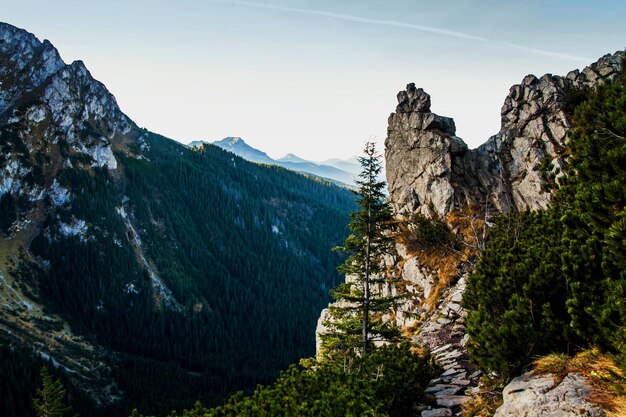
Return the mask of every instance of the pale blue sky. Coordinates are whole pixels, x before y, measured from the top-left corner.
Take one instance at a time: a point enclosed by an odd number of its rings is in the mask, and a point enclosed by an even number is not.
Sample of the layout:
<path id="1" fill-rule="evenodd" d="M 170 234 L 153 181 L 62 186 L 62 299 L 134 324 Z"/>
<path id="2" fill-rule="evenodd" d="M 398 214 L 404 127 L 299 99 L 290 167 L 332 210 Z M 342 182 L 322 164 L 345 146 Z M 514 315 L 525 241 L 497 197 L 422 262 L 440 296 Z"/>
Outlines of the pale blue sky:
<path id="1" fill-rule="evenodd" d="M 500 129 L 500 108 L 511 84 L 518 83 L 526 74 L 565 73 L 574 68 L 581 68 L 603 55 L 626 47 L 626 1 L 520 1 L 500 0 L 410 1 L 406 0 L 352 1 L 261 0 L 239 1 L 71 1 L 2 1 L 0 20 L 19 26 L 56 45 L 66 63 L 81 58 L 95 77 L 107 85 L 122 108 L 139 125 L 183 142 L 200 139 L 216 140 L 226 136 L 242 136 L 248 143 L 278 158 L 290 151 L 308 159 L 320 160 L 332 157 L 347 157 L 359 152 L 365 140 L 375 135 L 382 144 L 386 134 L 387 116 L 395 109 L 397 92 L 412 81 L 432 95 L 432 111 L 455 118 L 458 135 L 474 148 Z"/>

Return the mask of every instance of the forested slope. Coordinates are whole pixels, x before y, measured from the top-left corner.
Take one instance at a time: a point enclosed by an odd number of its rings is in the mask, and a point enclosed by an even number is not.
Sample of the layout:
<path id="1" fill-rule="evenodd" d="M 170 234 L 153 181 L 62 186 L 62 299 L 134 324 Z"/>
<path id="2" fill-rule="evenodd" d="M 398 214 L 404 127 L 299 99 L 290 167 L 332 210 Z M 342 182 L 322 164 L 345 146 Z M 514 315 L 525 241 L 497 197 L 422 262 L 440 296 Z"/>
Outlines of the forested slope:
<path id="1" fill-rule="evenodd" d="M 0 276 L 2 280 L 0 321 L 3 356 L 0 366 L 26 382 L 7 386 L 4 415 L 33 415 L 17 406 L 34 394 L 32 381 L 42 357 L 66 374 L 76 410 L 83 415 L 119 415 L 128 412 L 130 404 L 150 413 L 164 414 L 171 409 L 189 406 L 197 399 L 213 404 L 233 390 L 253 388 L 256 383 L 268 382 L 291 363 L 314 352 L 314 329 L 319 312 L 329 301 L 327 293 L 340 279 L 335 269 L 341 260 L 328 249 L 345 238 L 348 215 L 354 203 L 350 191 L 282 169 L 255 165 L 211 145 L 195 150 L 138 127 L 123 113 L 104 85 L 94 80 L 81 62 L 65 65 L 49 42 L 39 42 L 32 34 L 2 23 L 0 57 L 3 61 L 0 112 L 0 234 Z"/>

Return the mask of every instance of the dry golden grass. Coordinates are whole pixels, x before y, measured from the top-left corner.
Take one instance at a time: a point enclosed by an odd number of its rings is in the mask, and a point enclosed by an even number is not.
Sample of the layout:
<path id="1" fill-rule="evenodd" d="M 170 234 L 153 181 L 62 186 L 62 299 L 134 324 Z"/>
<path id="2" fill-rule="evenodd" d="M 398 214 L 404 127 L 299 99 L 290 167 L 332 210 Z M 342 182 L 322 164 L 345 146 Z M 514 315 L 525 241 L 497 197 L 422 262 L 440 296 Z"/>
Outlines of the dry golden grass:
<path id="1" fill-rule="evenodd" d="M 533 363 L 534 367 L 534 371 L 538 374 L 552 374 L 556 376 L 565 376 L 568 372 L 568 367 L 573 358 L 565 354 L 558 354 L 550 354 L 537 359 Z"/>
<path id="2" fill-rule="evenodd" d="M 434 285 L 424 304 L 432 311 L 440 300 L 443 292 L 458 280 L 461 266 L 477 257 L 484 243 L 486 227 L 485 217 L 479 206 L 471 201 L 466 206 L 449 214 L 444 222 L 449 228 L 449 232 L 442 231 L 442 236 L 427 236 L 424 243 L 424 237 L 419 227 L 420 222 L 413 218 L 400 225 L 397 239 L 406 249 L 409 255 L 417 257 L 421 266 L 434 275 Z M 436 222 L 441 221 L 435 215 L 431 221 Z M 448 232 L 449 236 L 444 236 Z"/>
<path id="3" fill-rule="evenodd" d="M 418 333 L 418 332 L 420 328 L 420 322 L 416 320 L 410 324 L 402 327 L 402 335 L 405 337 L 410 338 Z"/>
<path id="4" fill-rule="evenodd" d="M 472 396 L 471 399 L 462 406 L 462 416 L 467 417 L 492 417 L 497 409 L 502 403 L 502 397 L 500 392 L 497 391 L 493 392 L 482 392 Z"/>
<path id="5" fill-rule="evenodd" d="M 476 416 L 481 417 L 490 417 L 494 415 L 496 410 L 502 405 L 502 390 L 504 385 L 504 381 L 498 378 L 490 378 L 484 375 L 481 378 L 480 390 L 477 394 L 472 395 L 470 401 L 466 402 L 462 407 L 462 416 L 467 417 L 472 417 Z"/>
<path id="6" fill-rule="evenodd" d="M 410 348 L 410 352 L 414 355 L 416 355 L 420 357 L 425 357 L 429 355 L 430 354 L 429 350 L 420 346 L 411 346 Z"/>
<path id="7" fill-rule="evenodd" d="M 589 401 L 602 407 L 609 417 L 626 417 L 626 374 L 609 355 L 604 354 L 595 348 L 578 353 L 574 358 L 561 354 L 551 354 L 534 360 L 534 372 L 541 374 L 553 373 L 557 378 L 562 378 L 569 373 L 575 372 L 586 376 L 591 386 L 592 390 Z"/>

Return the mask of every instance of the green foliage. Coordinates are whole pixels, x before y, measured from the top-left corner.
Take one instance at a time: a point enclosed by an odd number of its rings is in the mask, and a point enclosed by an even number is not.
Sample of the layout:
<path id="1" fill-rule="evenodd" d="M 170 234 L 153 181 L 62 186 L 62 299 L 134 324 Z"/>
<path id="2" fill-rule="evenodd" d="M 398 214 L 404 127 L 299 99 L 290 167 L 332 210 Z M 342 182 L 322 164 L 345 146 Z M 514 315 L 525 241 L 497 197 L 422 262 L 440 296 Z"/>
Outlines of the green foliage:
<path id="1" fill-rule="evenodd" d="M 17 210 L 17 204 L 15 204 L 15 200 L 11 193 L 6 193 L 0 194 L 0 236 L 8 236 L 9 229 L 13 223 L 17 220 L 18 215 Z"/>
<path id="2" fill-rule="evenodd" d="M 54 380 L 45 367 L 42 367 L 40 373 L 42 381 L 42 387 L 37 389 L 36 393 L 37 397 L 33 400 L 35 409 L 38 417 L 63 417 L 70 412 L 70 408 L 65 403 L 66 390 L 59 379 Z"/>
<path id="3" fill-rule="evenodd" d="M 565 303 L 568 293 L 567 282 L 560 269 L 560 252 L 561 226 L 553 211 L 541 212 L 510 213 L 497 219 L 495 226 L 490 230 L 488 243 L 479 262 L 470 277 L 464 296 L 464 305 L 469 311 L 466 323 L 470 341 L 468 348 L 474 360 L 481 368 L 496 371 L 505 378 L 518 373 L 534 356 L 555 351 L 565 351 L 569 345 L 566 332 L 568 319 Z"/>
<path id="4" fill-rule="evenodd" d="M 352 213 L 349 227 L 352 233 L 337 250 L 347 253 L 348 257 L 338 270 L 347 275 L 346 281 L 331 292 L 336 303 L 329 308 L 331 319 L 326 321 L 327 331 L 322 336 L 324 353 L 330 355 L 342 355 L 367 354 L 372 341 L 391 341 L 399 335 L 398 328 L 382 318 L 384 314 L 391 312 L 391 307 L 398 297 L 391 291 L 392 281 L 386 269 L 383 257 L 390 253 L 393 247 L 393 242 L 390 232 L 394 228 L 392 211 L 383 192 L 386 182 L 377 180 L 381 169 L 380 156 L 377 152 L 373 143 L 367 143 L 364 150 L 365 156 L 359 159 L 363 169 L 359 175 L 357 197 L 358 210 Z"/>
<path id="5" fill-rule="evenodd" d="M 33 417 L 35 412 L 33 406 L 32 397 L 37 386 L 41 383 L 39 370 L 41 365 L 40 363 L 34 363 L 35 361 L 31 356 L 31 352 L 26 352 L 16 349 L 9 345 L 0 342 L 0 399 L 0 414 L 4 417 Z"/>
<path id="6" fill-rule="evenodd" d="M 111 412 L 102 410 L 94 407 L 91 398 L 85 393 L 73 386 L 62 368 L 55 368 L 51 360 L 43 360 L 38 352 L 30 348 L 20 347 L 15 344 L 14 336 L 9 340 L 0 334 L 0 417 L 36 417 L 37 413 L 34 407 L 34 400 L 37 388 L 42 387 L 41 368 L 45 366 L 54 380 L 60 380 L 67 389 L 67 403 L 72 405 L 72 409 L 84 415 L 91 417 L 105 417 L 126 415 L 118 410 Z"/>
<path id="7" fill-rule="evenodd" d="M 563 269 L 571 283 L 572 295 L 568 301 L 568 306 L 572 319 L 572 327 L 584 338 L 606 348 L 626 354 L 626 91 L 626 68 L 623 64 L 620 76 L 617 81 L 600 85 L 589 98 L 575 110 L 574 127 L 571 132 L 571 175 L 563 187 L 559 202 L 564 206 L 563 222 L 565 226 L 563 240 L 565 248 L 563 256 Z"/>
<path id="8" fill-rule="evenodd" d="M 41 227 L 45 230 L 32 241 L 31 253 L 46 261 L 47 267 L 35 270 L 40 298 L 47 308 L 70 322 L 73 331 L 116 351 L 113 372 L 121 390 L 141 400 L 132 404 L 143 412 L 161 414 L 175 408 L 190 407 L 198 398 L 206 404 L 215 404 L 235 390 L 250 390 L 258 383 L 272 382 L 281 369 L 314 352 L 314 331 L 319 312 L 329 301 L 328 290 L 341 281 L 336 269 L 342 258 L 327 248 L 345 238 L 349 211 L 354 207 L 350 191 L 282 169 L 257 166 L 211 145 L 194 152 L 168 139 L 145 132 L 145 141 L 150 144 L 143 160 L 116 153 L 124 178 L 118 181 L 105 168 L 84 169 L 64 167 L 57 180 L 73 193 L 71 202 L 53 211 Z M 122 205 L 139 234 L 145 258 L 154 266 L 160 279 L 172 290 L 179 309 L 165 308 L 156 304 L 152 282 L 119 211 Z M 60 223 L 70 224 L 77 219 L 85 220 L 89 230 L 84 237 L 62 234 Z M 129 414 L 131 403 L 110 410 L 111 415 Z"/>
<path id="9" fill-rule="evenodd" d="M 533 356 L 553 352 L 568 352 L 572 348 L 593 344 L 626 358 L 626 186 L 626 67 L 622 66 L 621 74 L 616 81 L 602 84 L 593 91 L 583 90 L 572 95 L 568 102 L 576 105 L 571 133 L 568 177 L 560 179 L 560 187 L 548 211 L 533 213 L 512 213 L 501 217 L 489 233 L 490 239 L 481 259 L 469 280 L 463 303 L 469 310 L 467 326 L 471 338 L 468 346 L 476 362 L 484 369 L 507 377 L 527 366 Z"/>
<path id="10" fill-rule="evenodd" d="M 225 405 L 212 409 L 205 409 L 198 402 L 193 409 L 185 411 L 181 414 L 173 413 L 170 417 L 285 416 L 395 416 L 404 416 L 414 414 L 414 407 L 422 400 L 423 389 L 439 369 L 433 367 L 429 356 L 423 357 L 412 353 L 408 343 L 396 346 L 389 346 L 374 350 L 366 357 L 357 358 L 348 365 L 341 360 L 318 362 L 312 359 L 303 362 L 307 363 L 306 367 L 291 366 L 288 370 L 284 371 L 273 385 L 266 387 L 259 386 L 251 396 L 245 396 L 241 393 L 232 396 Z"/>
<path id="11" fill-rule="evenodd" d="M 418 253 L 421 251 L 437 249 L 448 249 L 459 250 L 461 245 L 457 237 L 452 231 L 447 223 L 438 218 L 432 218 L 419 214 L 411 216 L 408 222 L 401 223 L 400 232 L 398 237 L 411 253 Z"/>

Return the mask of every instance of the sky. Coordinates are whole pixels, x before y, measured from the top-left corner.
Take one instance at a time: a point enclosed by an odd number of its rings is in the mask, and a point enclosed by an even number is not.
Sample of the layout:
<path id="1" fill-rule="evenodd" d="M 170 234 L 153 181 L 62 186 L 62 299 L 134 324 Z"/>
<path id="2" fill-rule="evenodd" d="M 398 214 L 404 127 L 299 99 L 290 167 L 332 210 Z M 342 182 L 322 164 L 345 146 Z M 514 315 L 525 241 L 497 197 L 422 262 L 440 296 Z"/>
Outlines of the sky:
<path id="1" fill-rule="evenodd" d="M 14 1 L 0 0 L 0 20 L 33 32 L 39 39 L 50 39 L 67 63 L 82 59 L 94 77 L 105 84 L 115 96 L 122 110 L 140 126 L 184 143 L 194 140 L 214 141 L 229 136 L 238 136 L 276 159 L 290 153 L 315 161 L 338 157 L 347 158 L 360 152 L 365 142 L 374 138 L 383 148 L 389 114 L 395 110 L 397 93 L 412 81 L 431 95 L 433 112 L 456 119 L 457 135 L 474 148 L 500 130 L 500 109 L 510 87 L 526 75 L 561 74 L 587 66 L 602 55 L 626 48 L 626 2 L 622 0 L 569 1 L 511 0 L 202 0 Z"/>

